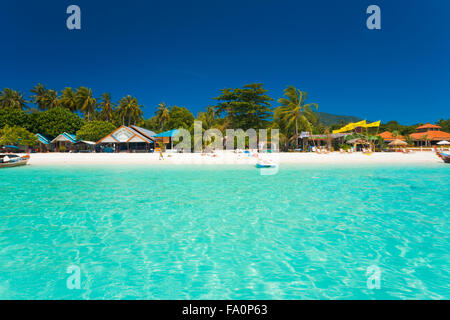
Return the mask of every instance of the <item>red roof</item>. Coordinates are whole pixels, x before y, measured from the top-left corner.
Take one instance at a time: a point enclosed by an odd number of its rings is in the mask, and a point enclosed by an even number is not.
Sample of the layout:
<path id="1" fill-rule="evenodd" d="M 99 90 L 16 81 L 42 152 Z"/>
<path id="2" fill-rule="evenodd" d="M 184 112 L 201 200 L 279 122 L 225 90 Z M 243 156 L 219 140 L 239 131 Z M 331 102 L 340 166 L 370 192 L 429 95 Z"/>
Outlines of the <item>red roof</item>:
<path id="1" fill-rule="evenodd" d="M 385 132 L 378 134 L 383 140 L 390 141 L 395 140 L 393 139 L 405 140 L 405 138 L 403 136 L 399 135 L 396 137 L 395 138 L 393 137 L 391 132 L 387 131 L 385 131 Z"/>
<path id="2" fill-rule="evenodd" d="M 426 124 L 425 124 L 421 126 L 416 128 L 416 130 L 420 129 L 435 128 L 440 129 L 441 127 L 442 126 L 434 125 L 433 125 L 429 123 L 428 123 Z"/>
<path id="3" fill-rule="evenodd" d="M 415 140 L 420 140 L 422 137 L 427 136 L 427 140 L 431 141 L 435 141 L 446 140 L 450 139 L 450 133 L 445 132 L 441 131 L 430 131 L 426 132 L 418 132 L 410 134 L 410 137 Z"/>

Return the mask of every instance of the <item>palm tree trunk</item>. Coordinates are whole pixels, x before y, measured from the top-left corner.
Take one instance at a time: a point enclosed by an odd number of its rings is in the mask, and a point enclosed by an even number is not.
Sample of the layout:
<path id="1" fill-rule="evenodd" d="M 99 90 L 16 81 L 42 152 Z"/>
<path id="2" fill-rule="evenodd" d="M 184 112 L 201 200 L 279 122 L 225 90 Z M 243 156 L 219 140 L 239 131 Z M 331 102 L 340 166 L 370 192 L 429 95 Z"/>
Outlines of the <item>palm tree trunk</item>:
<path id="1" fill-rule="evenodd" d="M 295 133 L 296 145 L 296 149 L 298 149 L 298 119 L 296 119 L 295 126 Z"/>

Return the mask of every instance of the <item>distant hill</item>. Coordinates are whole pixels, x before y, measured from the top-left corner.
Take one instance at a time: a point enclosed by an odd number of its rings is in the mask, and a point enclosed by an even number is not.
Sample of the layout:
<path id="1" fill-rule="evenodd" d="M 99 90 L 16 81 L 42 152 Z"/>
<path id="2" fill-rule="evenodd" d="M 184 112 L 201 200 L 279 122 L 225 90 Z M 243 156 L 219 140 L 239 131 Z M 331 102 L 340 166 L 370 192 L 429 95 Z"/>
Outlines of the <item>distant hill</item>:
<path id="1" fill-rule="evenodd" d="M 315 113 L 318 117 L 320 119 L 321 123 L 327 126 L 329 126 L 335 124 L 339 124 L 343 121 L 346 123 L 353 122 L 357 122 L 363 120 L 363 119 L 353 116 L 348 116 L 331 114 L 323 112 L 315 112 Z"/>

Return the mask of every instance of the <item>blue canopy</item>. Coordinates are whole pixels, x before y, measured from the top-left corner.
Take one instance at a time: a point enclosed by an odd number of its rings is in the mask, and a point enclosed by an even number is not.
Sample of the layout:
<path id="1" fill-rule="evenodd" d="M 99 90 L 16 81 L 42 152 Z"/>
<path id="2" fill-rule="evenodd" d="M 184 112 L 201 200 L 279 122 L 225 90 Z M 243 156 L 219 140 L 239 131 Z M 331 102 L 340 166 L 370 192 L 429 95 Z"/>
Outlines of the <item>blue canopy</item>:
<path id="1" fill-rule="evenodd" d="M 50 141 L 42 135 L 38 133 L 36 135 L 41 143 L 46 144 L 46 145 L 50 143 Z"/>
<path id="2" fill-rule="evenodd" d="M 65 136 L 74 143 L 78 141 L 79 140 L 77 140 L 75 135 L 64 132 L 63 135 Z"/>
<path id="3" fill-rule="evenodd" d="M 153 137 L 174 137 L 178 134 L 178 130 L 176 129 L 172 130 L 171 130 L 157 134 Z"/>
<path id="4" fill-rule="evenodd" d="M 7 146 L 3 146 L 3 148 L 8 149 L 6 148 L 19 149 L 17 146 L 9 145 L 5 145 Z"/>

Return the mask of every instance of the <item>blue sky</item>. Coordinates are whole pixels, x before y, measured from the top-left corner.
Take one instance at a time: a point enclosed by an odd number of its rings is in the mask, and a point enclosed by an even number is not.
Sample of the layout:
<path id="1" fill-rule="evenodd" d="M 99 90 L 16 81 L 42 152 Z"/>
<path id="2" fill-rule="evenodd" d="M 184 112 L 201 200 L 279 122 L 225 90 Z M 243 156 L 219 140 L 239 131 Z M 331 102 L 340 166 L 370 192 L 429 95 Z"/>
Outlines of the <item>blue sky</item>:
<path id="1" fill-rule="evenodd" d="M 145 116 L 152 116 L 157 104 L 163 101 L 170 105 L 185 106 L 195 113 L 216 102 L 212 98 L 218 96 L 223 87 L 238 87 L 255 82 L 263 83 L 273 98 L 278 99 L 287 85 L 293 85 L 309 94 L 309 101 L 319 103 L 319 111 L 385 121 L 396 119 L 405 124 L 436 121 L 450 116 L 450 0 L 417 1 L 353 0 L 286 0 L 132 1 L 39 0 L 26 2 L 10 1 L 1 4 L 0 23 L 2 32 L 0 88 L 8 87 L 25 92 L 39 82 L 59 91 L 65 87 L 89 86 L 97 96 L 109 91 L 115 101 L 127 94 L 135 95 L 145 107 Z M 73 31 L 66 29 L 66 8 L 73 3 L 81 7 L 83 29 Z M 371 3 L 381 7 L 382 30 L 366 29 L 366 9 Z"/>

